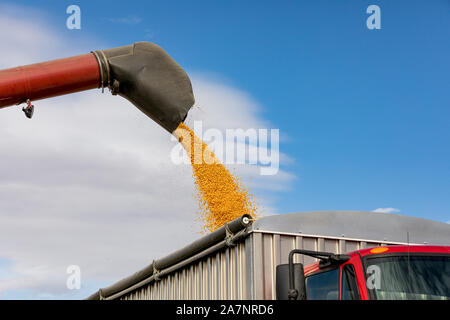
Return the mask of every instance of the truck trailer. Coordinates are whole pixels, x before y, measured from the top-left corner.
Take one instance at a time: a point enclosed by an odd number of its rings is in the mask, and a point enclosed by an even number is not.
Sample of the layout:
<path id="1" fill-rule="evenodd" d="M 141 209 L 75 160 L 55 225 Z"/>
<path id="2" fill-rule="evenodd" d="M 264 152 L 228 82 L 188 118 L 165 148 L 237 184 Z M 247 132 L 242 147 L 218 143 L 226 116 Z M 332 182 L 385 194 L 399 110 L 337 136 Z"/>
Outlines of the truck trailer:
<path id="1" fill-rule="evenodd" d="M 248 300 L 300 299 L 450 299 L 450 224 L 402 215 L 356 211 L 320 211 L 266 216 L 253 221 L 250 216 L 245 215 L 202 237 L 181 249 L 153 262 L 146 267 L 130 276 L 96 292 L 86 299 L 93 300 Z"/>

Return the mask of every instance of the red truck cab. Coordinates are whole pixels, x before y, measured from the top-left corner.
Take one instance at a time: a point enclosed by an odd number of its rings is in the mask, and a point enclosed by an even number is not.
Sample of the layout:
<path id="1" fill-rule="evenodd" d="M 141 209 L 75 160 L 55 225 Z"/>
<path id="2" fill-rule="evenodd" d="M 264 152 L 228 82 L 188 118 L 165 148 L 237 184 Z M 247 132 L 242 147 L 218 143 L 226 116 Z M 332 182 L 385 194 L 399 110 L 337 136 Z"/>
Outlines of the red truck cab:
<path id="1" fill-rule="evenodd" d="M 450 246 L 410 246 L 400 245 L 395 246 L 377 247 L 355 251 L 345 255 L 339 255 L 345 257 L 344 262 L 332 263 L 327 265 L 317 262 L 304 268 L 306 300 L 370 300 L 374 299 L 389 300 L 408 299 L 406 300 L 429 299 L 450 300 Z"/>

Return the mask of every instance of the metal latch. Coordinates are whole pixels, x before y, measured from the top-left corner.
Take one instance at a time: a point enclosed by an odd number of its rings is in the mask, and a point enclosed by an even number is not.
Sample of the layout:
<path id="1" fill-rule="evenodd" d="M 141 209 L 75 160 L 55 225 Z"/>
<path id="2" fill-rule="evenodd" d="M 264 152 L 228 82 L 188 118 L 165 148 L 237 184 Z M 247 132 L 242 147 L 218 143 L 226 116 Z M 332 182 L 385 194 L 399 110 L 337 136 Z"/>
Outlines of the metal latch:
<path id="1" fill-rule="evenodd" d="M 226 234 L 225 239 L 227 246 L 231 247 L 235 246 L 235 242 L 234 244 L 233 239 L 234 235 L 229 228 L 228 222 L 226 223 L 225 224 L 225 228 Z"/>

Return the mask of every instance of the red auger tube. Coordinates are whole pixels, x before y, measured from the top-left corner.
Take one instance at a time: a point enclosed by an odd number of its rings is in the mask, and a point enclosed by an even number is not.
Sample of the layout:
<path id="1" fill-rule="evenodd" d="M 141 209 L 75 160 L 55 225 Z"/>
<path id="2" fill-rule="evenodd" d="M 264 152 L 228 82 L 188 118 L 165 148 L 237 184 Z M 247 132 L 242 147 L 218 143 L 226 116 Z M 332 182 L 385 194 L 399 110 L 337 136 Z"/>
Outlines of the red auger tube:
<path id="1" fill-rule="evenodd" d="M 0 108 L 23 103 L 28 99 L 32 101 L 97 88 L 109 88 L 112 94 L 124 97 L 148 116 L 169 132 L 173 132 L 186 117 L 195 100 L 190 80 L 184 70 L 161 48 L 155 44 L 147 42 L 138 42 L 131 45 L 111 49 L 101 50 L 82 55 L 3 70 L 0 70 Z"/>
<path id="2" fill-rule="evenodd" d="M 89 53 L 72 57 L 45 62 L 3 70 L 0 70 L 0 108 L 23 103 L 28 99 L 32 101 L 97 88 L 100 86 L 100 72 L 99 65 L 96 58 L 93 53 Z"/>

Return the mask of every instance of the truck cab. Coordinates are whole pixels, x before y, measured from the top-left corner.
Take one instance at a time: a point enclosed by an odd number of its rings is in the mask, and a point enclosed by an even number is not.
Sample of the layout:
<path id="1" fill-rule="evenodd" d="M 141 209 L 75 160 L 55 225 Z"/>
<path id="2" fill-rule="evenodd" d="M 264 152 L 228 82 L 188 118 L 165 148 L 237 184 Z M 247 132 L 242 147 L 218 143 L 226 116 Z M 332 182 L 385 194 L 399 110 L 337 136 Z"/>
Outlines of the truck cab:
<path id="1" fill-rule="evenodd" d="M 302 292 L 299 296 L 311 300 L 446 300 L 450 299 L 450 246 L 411 246 L 399 245 L 393 246 L 377 247 L 355 251 L 344 255 L 338 255 L 328 254 L 329 258 L 335 256 L 327 262 L 326 254 L 322 253 L 320 261 L 302 268 L 305 275 L 296 291 Z M 311 252 L 306 252 L 305 254 L 314 256 Z"/>

